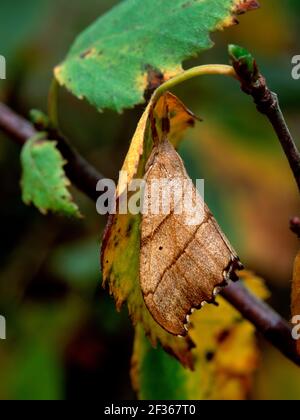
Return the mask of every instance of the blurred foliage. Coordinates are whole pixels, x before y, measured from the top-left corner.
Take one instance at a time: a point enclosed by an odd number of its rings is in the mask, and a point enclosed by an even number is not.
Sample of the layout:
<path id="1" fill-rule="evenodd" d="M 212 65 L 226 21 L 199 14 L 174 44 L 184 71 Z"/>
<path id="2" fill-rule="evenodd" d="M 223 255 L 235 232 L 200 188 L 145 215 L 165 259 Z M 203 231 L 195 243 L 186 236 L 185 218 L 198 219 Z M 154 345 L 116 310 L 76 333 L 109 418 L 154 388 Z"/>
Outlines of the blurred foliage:
<path id="1" fill-rule="evenodd" d="M 101 276 L 99 272 L 99 247 L 105 220 L 96 214 L 94 204 L 78 192 L 73 192 L 85 217 L 83 221 L 62 220 L 51 216 L 44 218 L 35 210 L 24 206 L 21 202 L 19 152 L 17 147 L 0 134 L 1 215 L 0 232 L 0 314 L 6 315 L 8 340 L 0 342 L 0 399 L 52 399 L 99 398 L 101 378 L 106 377 L 105 388 L 101 389 L 102 399 L 135 398 L 130 383 L 129 371 L 133 334 L 126 312 L 116 313 L 113 302 L 101 288 Z M 262 116 L 258 115 L 250 99 L 241 93 L 234 81 L 208 77 L 188 82 L 175 92 L 199 116 L 205 120 L 187 135 L 180 149 L 192 178 L 204 177 L 206 182 L 206 200 L 247 267 L 265 278 L 272 292 L 271 304 L 288 318 L 290 314 L 290 289 L 293 265 L 298 246 L 296 239 L 288 230 L 288 219 L 299 212 L 297 192 L 287 164 L 271 128 Z M 26 116 L 31 108 L 46 109 L 46 99 L 54 66 L 62 60 L 77 34 L 118 1 L 106 0 L 75 0 L 71 3 L 66 0 L 40 1 L 2 0 L 0 20 L 0 53 L 7 57 L 7 82 L 0 81 L 0 98 Z M 291 57 L 300 51 L 300 3 L 296 0 L 261 0 L 262 9 L 240 18 L 241 24 L 213 36 L 216 46 L 196 60 L 190 60 L 185 66 L 204 63 L 227 62 L 227 44 L 232 43 L 243 45 L 254 53 L 272 89 L 278 93 L 289 124 L 296 138 L 300 138 L 299 112 L 300 84 L 291 78 Z M 62 90 L 59 101 L 61 125 L 76 147 L 105 175 L 116 179 L 142 111 L 141 107 L 118 115 L 111 112 L 100 114 Z M 262 341 L 264 353 L 250 399 L 300 399 L 300 371 Z"/>

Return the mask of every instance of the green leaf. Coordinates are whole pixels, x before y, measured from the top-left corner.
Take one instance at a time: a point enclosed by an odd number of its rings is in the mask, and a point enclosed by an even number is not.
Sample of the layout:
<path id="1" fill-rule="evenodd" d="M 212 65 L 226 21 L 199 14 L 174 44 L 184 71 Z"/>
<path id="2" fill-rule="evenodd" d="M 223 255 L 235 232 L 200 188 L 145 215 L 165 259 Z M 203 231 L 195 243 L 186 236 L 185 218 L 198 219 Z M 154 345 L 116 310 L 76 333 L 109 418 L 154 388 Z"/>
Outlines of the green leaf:
<path id="1" fill-rule="evenodd" d="M 50 211 L 68 216 L 80 217 L 80 213 L 76 204 L 72 201 L 72 197 L 67 188 L 71 183 L 66 176 L 63 169 L 65 162 L 61 154 L 57 149 L 54 141 L 45 140 L 45 134 L 42 133 L 27 141 L 21 153 L 21 160 L 23 171 L 21 186 L 22 184 L 23 201 L 28 205 L 32 203 L 44 214 Z"/>
<path id="2" fill-rule="evenodd" d="M 145 91 L 151 92 L 163 82 L 171 78 L 182 71 L 181 63 L 185 60 L 192 57 L 213 46 L 210 36 L 211 32 L 222 29 L 235 23 L 235 15 L 242 12 L 258 7 L 257 1 L 223 0 L 127 0 L 122 2 L 108 13 L 101 17 L 78 37 L 64 62 L 55 69 L 56 79 L 80 99 L 85 98 L 98 109 L 108 108 L 118 111 L 144 102 Z"/>
<path id="3" fill-rule="evenodd" d="M 243 76 L 244 79 L 249 80 L 253 83 L 257 81 L 259 74 L 256 62 L 252 54 L 246 49 L 240 46 L 231 44 L 228 48 L 229 55 L 232 61 L 233 65 L 237 72 L 237 74 Z"/>

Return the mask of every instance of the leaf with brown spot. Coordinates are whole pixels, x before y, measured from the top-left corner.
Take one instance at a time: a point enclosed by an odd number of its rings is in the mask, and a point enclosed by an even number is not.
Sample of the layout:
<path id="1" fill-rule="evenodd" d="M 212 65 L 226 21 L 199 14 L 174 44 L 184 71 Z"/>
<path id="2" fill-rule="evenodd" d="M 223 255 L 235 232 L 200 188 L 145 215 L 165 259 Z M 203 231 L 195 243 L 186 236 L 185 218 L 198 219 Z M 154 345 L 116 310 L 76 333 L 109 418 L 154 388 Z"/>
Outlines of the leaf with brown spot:
<path id="1" fill-rule="evenodd" d="M 236 23 L 236 15 L 254 8 L 258 3 L 253 0 L 195 0 L 191 1 L 183 0 L 127 0 L 121 2 L 89 27 L 77 38 L 64 62 L 55 69 L 55 75 L 60 84 L 64 86 L 80 99 L 85 98 L 98 109 L 110 108 L 118 112 L 144 102 L 158 85 L 183 71 L 182 62 L 197 55 L 213 46 L 210 34 L 215 31 L 223 29 Z"/>
<path id="2" fill-rule="evenodd" d="M 243 14 L 249 11 L 259 8 L 259 4 L 257 0 L 241 0 L 236 4 L 235 9 L 235 13 L 239 15 Z"/>
<path id="3" fill-rule="evenodd" d="M 128 310 L 134 325 L 141 325 L 154 347 L 159 343 L 170 353 L 178 359 L 185 367 L 193 368 L 193 359 L 190 350 L 194 345 L 189 338 L 182 339 L 173 336 L 164 331 L 154 320 L 147 309 L 144 302 L 139 282 L 139 264 L 140 242 L 140 216 L 124 215 L 111 216 L 110 221 L 104 236 L 102 252 L 102 263 L 104 284 L 108 283 L 110 292 L 115 298 L 117 309 L 120 309 L 123 304 L 127 302 Z M 118 238 L 118 246 L 115 245 L 115 238 Z"/>
<path id="4" fill-rule="evenodd" d="M 131 144 L 121 171 L 126 174 L 125 178 L 120 177 L 118 188 L 118 197 L 122 194 L 133 179 L 138 175 L 139 168 L 141 164 L 140 176 L 143 178 L 146 161 L 149 156 L 153 144 L 152 135 L 153 126 L 151 126 L 151 117 L 155 124 L 155 129 L 159 138 L 162 136 L 162 126 L 164 118 L 168 118 L 169 124 L 170 125 L 168 138 L 173 145 L 177 147 L 184 133 L 189 127 L 193 127 L 197 118 L 178 98 L 169 92 L 166 92 L 156 103 L 154 100 L 150 101 L 139 122 L 135 133 L 132 139 Z"/>

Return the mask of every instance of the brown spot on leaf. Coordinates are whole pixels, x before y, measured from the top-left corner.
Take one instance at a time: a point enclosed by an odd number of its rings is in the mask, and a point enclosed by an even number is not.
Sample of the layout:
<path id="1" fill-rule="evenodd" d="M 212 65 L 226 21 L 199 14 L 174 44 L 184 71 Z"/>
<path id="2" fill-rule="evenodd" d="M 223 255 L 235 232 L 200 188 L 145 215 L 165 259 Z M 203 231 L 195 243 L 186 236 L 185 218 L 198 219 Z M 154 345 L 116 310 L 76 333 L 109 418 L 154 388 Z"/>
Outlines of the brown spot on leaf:
<path id="1" fill-rule="evenodd" d="M 146 65 L 145 67 L 147 72 L 147 88 L 146 88 L 144 96 L 147 103 L 150 99 L 155 90 L 162 84 L 163 84 L 165 80 L 165 76 L 164 75 L 159 69 L 155 69 L 154 67 L 150 65 Z"/>
<path id="2" fill-rule="evenodd" d="M 100 56 L 104 53 L 102 51 L 98 51 L 94 48 L 90 48 L 88 49 L 82 53 L 80 54 L 80 58 L 82 59 L 86 59 L 92 56 L 94 56 L 96 55 Z"/>
<path id="3" fill-rule="evenodd" d="M 242 14 L 243 14 L 249 11 L 258 9 L 260 6 L 260 5 L 257 0 L 240 0 L 240 1 L 236 6 L 234 12 L 239 15 Z"/>
<path id="4" fill-rule="evenodd" d="M 130 223 L 128 225 L 125 236 L 128 237 L 130 237 L 134 222 L 133 224 L 133 221 L 130 221 Z"/>
<path id="5" fill-rule="evenodd" d="M 114 215 L 109 215 L 106 227 L 105 228 L 103 235 L 102 246 L 100 261 L 101 261 L 101 266 L 104 267 L 104 255 L 106 247 L 108 246 L 110 237 L 112 230 L 113 227 L 116 222 L 116 216 Z"/>
<path id="6" fill-rule="evenodd" d="M 169 134 L 170 130 L 170 121 L 168 117 L 164 117 L 162 120 L 162 129 L 163 133 L 168 134 Z"/>
<path id="7" fill-rule="evenodd" d="M 230 330 L 226 329 L 222 331 L 221 332 L 217 337 L 217 342 L 220 344 L 224 343 L 230 335 Z"/>
<path id="8" fill-rule="evenodd" d="M 91 51 L 91 49 L 89 49 L 80 54 L 80 58 L 83 59 L 84 59 L 90 55 Z"/>
<path id="9" fill-rule="evenodd" d="M 208 362 L 214 361 L 213 360 L 215 357 L 215 353 L 212 351 L 208 351 L 205 356 L 205 357 L 207 361 Z"/>
<path id="10" fill-rule="evenodd" d="M 187 121 L 187 125 L 193 128 L 195 125 L 195 118 L 191 118 Z"/>

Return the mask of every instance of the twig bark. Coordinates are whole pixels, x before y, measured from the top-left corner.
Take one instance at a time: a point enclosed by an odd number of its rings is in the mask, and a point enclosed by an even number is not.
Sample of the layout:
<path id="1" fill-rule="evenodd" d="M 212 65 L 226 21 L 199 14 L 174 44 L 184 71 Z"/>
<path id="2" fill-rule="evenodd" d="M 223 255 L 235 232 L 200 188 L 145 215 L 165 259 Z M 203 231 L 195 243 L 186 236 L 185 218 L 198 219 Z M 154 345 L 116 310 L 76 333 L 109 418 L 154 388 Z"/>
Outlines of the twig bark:
<path id="1" fill-rule="evenodd" d="M 297 343 L 292 336 L 292 326 L 277 313 L 268 305 L 263 301 L 258 299 L 247 290 L 242 284 L 232 283 L 221 292 L 222 296 L 249 321 L 254 324 L 256 328 L 264 337 L 267 340 L 283 354 L 289 359 L 300 366 L 300 356 L 297 351 Z"/>
<path id="2" fill-rule="evenodd" d="M 284 319 L 265 303 L 259 300 L 243 287 L 237 284 L 233 284 L 222 291 L 223 297 L 229 302 L 262 333 L 265 338 L 288 358 L 295 363 L 300 366 L 300 358 L 295 349 L 297 343 L 292 339 L 291 326 Z M 94 201 L 98 198 L 96 192 L 96 185 L 98 181 L 102 176 L 87 162 L 75 151 L 69 145 L 64 137 L 57 133 L 52 133 L 54 137 L 53 140 L 57 140 L 63 155 L 68 162 L 66 167 L 68 175 L 71 180 L 77 187 Z M 23 145 L 27 139 L 37 132 L 31 124 L 6 106 L 0 103 L 0 129 L 14 139 L 18 144 Z"/>
<path id="3" fill-rule="evenodd" d="M 289 129 L 280 107 L 278 96 L 270 90 L 264 77 L 259 71 L 256 61 L 253 59 L 251 71 L 249 68 L 243 61 L 237 60 L 233 60 L 233 66 L 240 80 L 242 89 L 244 92 L 252 97 L 256 105 L 258 111 L 262 114 L 266 116 L 273 127 L 286 156 L 298 187 L 300 193 L 300 153 Z"/>

